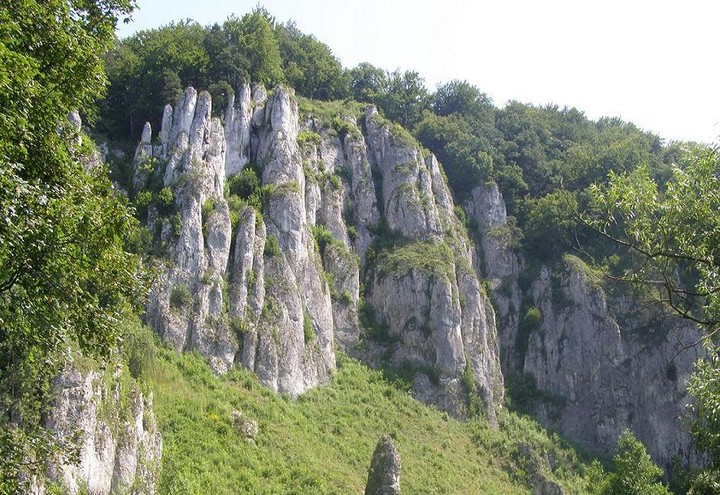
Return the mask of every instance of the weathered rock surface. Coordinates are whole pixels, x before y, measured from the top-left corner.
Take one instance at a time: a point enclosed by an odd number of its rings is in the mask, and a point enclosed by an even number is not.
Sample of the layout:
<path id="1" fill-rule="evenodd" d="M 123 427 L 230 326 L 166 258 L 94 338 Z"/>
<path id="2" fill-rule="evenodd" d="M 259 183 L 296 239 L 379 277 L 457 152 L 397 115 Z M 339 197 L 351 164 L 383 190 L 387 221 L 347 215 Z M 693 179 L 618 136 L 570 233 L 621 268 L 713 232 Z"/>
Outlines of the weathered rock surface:
<path id="1" fill-rule="evenodd" d="M 269 387 L 294 397 L 313 386 L 328 382 L 335 365 L 335 347 L 379 365 L 416 367 L 415 395 L 463 417 L 466 413 L 467 395 L 476 389 L 490 418 L 502 401 L 503 391 L 494 313 L 479 281 L 475 251 L 455 215 L 451 196 L 434 156 L 424 156 L 419 147 L 369 109 L 362 115 L 340 115 L 342 132 L 336 131 L 337 121 L 311 111 L 299 116 L 298 101 L 292 91 L 279 87 L 269 94 L 261 87 L 241 87 L 226 108 L 224 126 L 211 117 L 210 95 L 189 88 L 173 108 L 165 108 L 159 145 L 153 146 L 148 127 L 136 153 L 135 190 L 163 187 L 172 191 L 172 205 L 155 202 L 148 208 L 148 225 L 167 262 L 153 288 L 145 319 L 177 351 L 198 349 L 219 373 L 238 363 L 251 370 Z M 250 166 L 259 171 L 262 187 L 262 213 L 245 204 L 230 211 L 223 190 L 226 179 Z M 385 265 L 397 246 L 423 247 L 426 242 L 447 257 L 441 271 L 420 269 L 398 270 Z M 375 315 L 379 325 L 387 326 L 392 340 L 374 339 L 360 323 L 361 306 Z M 400 242 L 394 247 L 381 245 L 388 232 Z M 471 383 L 462 383 L 462 375 L 471 377 Z"/>
<path id="2" fill-rule="evenodd" d="M 162 185 L 172 191 L 171 216 L 151 207 L 147 221 L 169 260 L 153 288 L 147 310 L 147 322 L 177 351 L 197 349 L 207 358 L 216 372 L 224 372 L 237 361 L 257 373 L 265 385 L 294 397 L 311 387 L 328 381 L 334 364 L 332 311 L 328 289 L 306 216 L 303 172 L 297 142 L 297 104 L 292 93 L 281 89 L 268 98 L 264 91 L 256 90 L 251 101 L 249 87 L 244 87 L 228 105 L 225 128 L 211 116 L 210 95 L 189 88 L 173 110 L 166 108 L 160 146 L 152 148 L 155 170 L 147 171 L 149 160 L 147 146 L 142 141 L 137 154 L 136 183 L 145 188 L 143 174 L 163 177 Z M 225 177 L 241 170 L 250 161 L 263 164 L 263 184 L 269 188 L 262 218 L 249 206 L 232 212 L 238 219 L 234 233 L 224 191 Z M 266 248 L 266 242 L 279 247 L 278 253 Z"/>
<path id="3" fill-rule="evenodd" d="M 92 495 L 103 495 L 113 493 L 153 494 L 158 480 L 162 447 L 162 440 L 156 424 L 152 406 L 152 396 L 145 397 L 137 388 L 122 389 L 118 369 L 113 373 L 111 386 L 98 372 L 82 373 L 70 366 L 65 368 L 56 381 L 58 396 L 56 403 L 47 421 L 47 425 L 63 440 L 79 435 L 74 443 L 79 447 L 79 460 L 78 464 L 52 465 L 48 467 L 48 477 L 58 483 L 68 494 L 86 493 Z M 44 487 L 38 487 L 36 493 L 41 494 L 46 493 Z"/>
<path id="4" fill-rule="evenodd" d="M 388 435 L 383 435 L 376 445 L 369 470 L 368 479 L 365 491 L 365 495 L 397 495 L 401 494 L 400 481 L 401 462 L 399 453 L 392 440 Z"/>
<path id="5" fill-rule="evenodd" d="M 580 260 L 566 256 L 565 266 L 556 268 L 556 273 L 545 267 L 531 289 L 532 299 L 542 316 L 539 327 L 529 332 L 523 368 L 524 373 L 533 377 L 539 390 L 548 400 L 538 402 L 537 411 L 547 424 L 552 425 L 585 447 L 607 453 L 611 452 L 619 435 L 629 428 L 645 445 L 656 461 L 669 465 L 676 454 L 682 458 L 690 455 L 690 437 L 677 419 L 682 416 L 687 399 L 685 384 L 694 362 L 699 356 L 697 347 L 685 348 L 700 338 L 699 332 L 689 324 L 662 313 L 662 308 L 649 304 L 638 297 L 625 296 L 621 299 L 609 299 L 602 287 Z"/>
<path id="6" fill-rule="evenodd" d="M 292 90 L 242 87 L 228 104 L 223 123 L 211 117 L 211 98 L 189 88 L 174 107 L 165 107 L 159 145 L 153 145 L 148 126 L 136 153 L 135 189 L 172 190 L 171 205 L 155 201 L 148 207 L 148 224 L 166 264 L 153 288 L 145 319 L 175 350 L 199 350 L 219 373 L 237 363 L 255 372 L 265 385 L 293 397 L 331 378 L 337 348 L 371 364 L 410 372 L 415 396 L 461 417 L 469 414 L 476 393 L 489 419 L 502 403 L 504 375 L 537 388 L 531 407 L 544 421 L 590 449 L 608 452 L 623 429 L 631 428 L 658 461 L 688 450 L 688 436 L 676 426 L 685 400 L 684 383 L 697 352 L 677 353 L 694 330 L 655 314 L 633 315 L 632 309 L 643 302 L 632 298 L 608 302 L 606 294 L 575 262 L 530 273 L 513 249 L 513 228 L 497 185 L 487 183 L 474 190 L 465 210 L 477 226 L 476 247 L 455 215 L 455 206 L 436 159 L 422 151 L 410 136 L 382 119 L 374 109 L 328 110 L 311 105 L 301 112 Z M 249 167 L 258 171 L 262 189 L 254 206 L 234 200 L 230 209 L 224 182 Z M 534 307 L 539 320 L 533 329 L 523 323 L 527 311 Z"/>
<path id="7" fill-rule="evenodd" d="M 415 393 L 419 398 L 462 416 L 467 415 L 468 383 L 462 384 L 463 372 L 472 377 L 490 419 L 503 398 L 503 380 L 499 365 L 499 354 L 494 311 L 479 281 L 474 248 L 456 217 L 450 193 L 433 156 L 424 157 L 419 149 L 409 146 L 406 139 L 390 132 L 390 127 L 371 110 L 364 116 L 371 165 L 381 177 L 376 182 L 381 184 L 380 205 L 387 231 L 383 233 L 384 241 L 395 239 L 395 244 L 389 249 L 378 247 L 375 265 L 370 267 L 370 289 L 368 300 L 373 304 L 378 324 L 387 328 L 387 350 L 391 366 L 413 370 Z"/>
<path id="8" fill-rule="evenodd" d="M 477 224 L 485 272 L 492 290 L 493 301 L 498 313 L 504 378 L 512 383 L 522 383 L 527 396 L 522 398 L 543 422 L 590 450 L 610 454 L 618 437 L 624 429 L 631 429 L 658 463 L 669 465 L 673 455 L 690 456 L 690 437 L 678 419 L 683 414 L 687 400 L 685 382 L 698 355 L 698 348 L 684 348 L 699 338 L 698 330 L 684 321 L 664 314 L 660 306 L 651 304 L 626 286 L 616 288 L 621 297 L 609 297 L 606 291 L 609 283 L 574 256 L 566 256 L 564 261 L 531 273 L 512 250 L 512 226 L 508 220 L 503 199 L 496 185 L 487 184 L 475 189 L 467 210 Z M 525 280 L 522 290 L 519 282 Z"/>
<path id="9" fill-rule="evenodd" d="M 497 312 L 499 335 L 503 352 L 514 346 L 512 340 L 517 335 L 521 302 L 521 293 L 518 282 L 521 270 L 520 261 L 512 248 L 514 233 L 508 219 L 504 200 L 496 183 L 489 183 L 476 187 L 472 192 L 472 197 L 466 206 L 467 213 L 476 223 L 483 263 L 483 272 L 488 281 Z M 502 360 L 505 367 L 513 367 L 517 366 L 514 353 L 504 352 Z"/>

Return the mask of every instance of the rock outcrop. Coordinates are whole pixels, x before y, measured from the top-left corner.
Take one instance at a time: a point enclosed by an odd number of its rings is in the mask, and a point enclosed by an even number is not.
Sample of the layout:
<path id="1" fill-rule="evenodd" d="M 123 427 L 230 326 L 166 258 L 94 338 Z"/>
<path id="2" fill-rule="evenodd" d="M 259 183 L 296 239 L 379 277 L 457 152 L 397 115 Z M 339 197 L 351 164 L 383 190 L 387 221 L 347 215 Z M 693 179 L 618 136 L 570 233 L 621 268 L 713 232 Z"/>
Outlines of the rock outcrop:
<path id="1" fill-rule="evenodd" d="M 477 186 L 465 208 L 477 230 L 472 243 L 458 217 L 439 163 L 404 131 L 380 117 L 375 109 L 298 101 L 291 90 L 243 86 L 229 102 L 222 121 L 212 117 L 210 96 L 189 88 L 174 107 L 165 107 L 158 145 L 147 125 L 136 153 L 135 191 L 153 191 L 146 221 L 162 264 L 147 307 L 146 321 L 176 350 L 199 350 L 219 374 L 237 363 L 253 371 L 267 387 L 293 397 L 330 379 L 338 349 L 373 365 L 395 370 L 411 380 L 415 397 L 463 417 L 481 411 L 491 420 L 503 401 L 504 377 L 530 391 L 529 408 L 545 422 L 591 450 L 609 453 L 622 429 L 631 428 L 657 460 L 665 463 L 675 452 L 686 453 L 690 437 L 676 426 L 685 400 L 684 381 L 698 352 L 680 350 L 696 331 L 651 310 L 640 317 L 631 309 L 644 303 L 633 297 L 609 301 L 600 283 L 596 285 L 581 264 L 571 261 L 541 268 L 525 266 L 514 250 L 514 228 L 497 185 Z"/>
<path id="2" fill-rule="evenodd" d="M 496 183 L 487 183 L 473 189 L 471 198 L 466 205 L 467 213 L 477 226 L 478 242 L 482 256 L 483 271 L 488 282 L 497 313 L 501 348 L 504 352 L 513 347 L 512 339 L 517 335 L 522 297 L 518 281 L 521 273 L 520 261 L 513 249 L 514 237 L 513 224 L 509 222 L 503 197 Z M 503 352 L 503 364 L 505 368 L 512 368 L 517 366 L 514 353 Z"/>
<path id="3" fill-rule="evenodd" d="M 365 495 L 397 495 L 401 494 L 400 481 L 401 462 L 399 453 L 392 440 L 388 435 L 383 435 L 376 445 L 369 470 L 368 479 L 365 491 Z"/>
<path id="4" fill-rule="evenodd" d="M 377 324 L 386 328 L 386 352 L 393 367 L 413 370 L 414 391 L 421 399 L 462 415 L 467 414 L 468 385 L 462 382 L 463 372 L 473 377 L 491 419 L 495 404 L 501 403 L 503 392 L 502 376 L 499 367 L 499 346 L 497 342 L 494 311 L 479 281 L 474 249 L 455 216 L 452 198 L 433 155 L 425 157 L 419 149 L 408 145 L 408 139 L 385 123 L 371 110 L 365 114 L 365 126 L 372 168 L 380 175 L 378 196 L 385 229 L 369 270 L 368 284 L 370 288 L 368 299 L 374 307 Z"/>
<path id="5" fill-rule="evenodd" d="M 674 454 L 685 458 L 691 457 L 690 436 L 677 420 L 683 415 L 687 398 L 685 384 L 699 350 L 689 345 L 699 340 L 699 331 L 683 320 L 664 314 L 662 307 L 633 292 L 629 285 L 614 288 L 612 297 L 608 295 L 611 285 L 601 273 L 596 273 L 575 256 L 566 256 L 562 261 L 537 268 L 526 267 L 512 249 L 512 224 L 508 221 L 502 196 L 494 183 L 475 188 L 467 210 L 477 224 L 484 265 L 498 313 L 504 378 L 516 389 L 509 394 L 523 401 L 526 410 L 536 415 L 549 427 L 556 429 L 587 449 L 610 455 L 619 435 L 628 428 L 643 442 L 657 463 L 669 465 Z"/>
<path id="6" fill-rule="evenodd" d="M 542 317 L 536 328 L 527 328 L 523 372 L 532 377 L 545 400 L 538 401 L 536 410 L 548 425 L 552 425 L 583 446 L 606 453 L 611 453 L 618 437 L 626 429 L 631 429 L 643 443 L 656 461 L 669 466 L 674 455 L 687 459 L 691 451 L 689 433 L 678 423 L 687 402 L 685 384 L 693 364 L 699 356 L 699 350 L 690 344 L 699 340 L 701 334 L 692 325 L 663 313 L 661 306 L 646 303 L 641 297 L 627 294 L 618 298 L 609 297 L 595 274 L 576 257 L 566 256 L 564 265 L 551 270 L 544 266 L 530 290 L 533 302 Z"/>
<path id="7" fill-rule="evenodd" d="M 154 494 L 159 474 L 162 449 L 162 440 L 156 424 L 152 406 L 152 396 L 146 396 L 131 384 L 121 378 L 121 370 L 107 371 L 105 377 L 94 371 L 82 373 L 72 366 L 67 366 L 56 380 L 57 397 L 56 404 L 47 420 L 47 427 L 55 431 L 61 444 L 65 439 L 72 439 L 72 443 L 79 448 L 79 462 L 48 466 L 48 478 L 58 484 L 69 494 L 105 495 L 112 493 L 131 493 Z M 44 486 L 36 488 L 35 493 L 40 494 L 46 493 Z"/>
<path id="8" fill-rule="evenodd" d="M 477 394 L 490 418 L 502 402 L 503 386 L 494 313 L 480 282 L 478 261 L 473 246 L 455 215 L 451 196 L 435 157 L 426 155 L 406 133 L 380 118 L 374 108 L 330 116 L 314 108 L 300 113 L 294 92 L 280 87 L 269 94 L 263 87 L 240 88 L 225 110 L 224 125 L 211 117 L 210 95 L 189 88 L 173 108 L 165 108 L 159 144 L 153 145 L 148 125 L 136 153 L 135 191 L 151 190 L 157 199 L 148 206 L 148 226 L 165 261 L 152 291 L 146 320 L 176 350 L 198 350 L 220 374 L 236 363 L 254 371 L 265 385 L 293 397 L 314 386 L 328 382 L 335 363 L 335 347 L 378 365 L 416 369 L 413 378 L 416 396 L 461 416 L 468 414 L 468 394 Z M 224 184 L 249 170 L 256 171 L 260 184 L 252 197 L 237 198 Z"/>

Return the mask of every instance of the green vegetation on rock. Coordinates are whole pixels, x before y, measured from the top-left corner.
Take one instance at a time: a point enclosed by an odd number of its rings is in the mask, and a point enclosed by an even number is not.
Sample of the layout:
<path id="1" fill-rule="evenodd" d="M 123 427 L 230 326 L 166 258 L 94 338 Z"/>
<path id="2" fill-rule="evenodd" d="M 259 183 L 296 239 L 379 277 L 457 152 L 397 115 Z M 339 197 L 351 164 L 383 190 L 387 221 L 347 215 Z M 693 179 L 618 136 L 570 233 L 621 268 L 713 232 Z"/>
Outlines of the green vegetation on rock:
<path id="1" fill-rule="evenodd" d="M 408 274 L 415 270 L 428 275 L 435 274 L 447 277 L 453 277 L 455 271 L 454 256 L 451 248 L 445 242 L 431 241 L 415 242 L 389 249 L 381 254 L 379 264 L 382 270 L 386 270 L 391 273 L 399 275 Z"/>

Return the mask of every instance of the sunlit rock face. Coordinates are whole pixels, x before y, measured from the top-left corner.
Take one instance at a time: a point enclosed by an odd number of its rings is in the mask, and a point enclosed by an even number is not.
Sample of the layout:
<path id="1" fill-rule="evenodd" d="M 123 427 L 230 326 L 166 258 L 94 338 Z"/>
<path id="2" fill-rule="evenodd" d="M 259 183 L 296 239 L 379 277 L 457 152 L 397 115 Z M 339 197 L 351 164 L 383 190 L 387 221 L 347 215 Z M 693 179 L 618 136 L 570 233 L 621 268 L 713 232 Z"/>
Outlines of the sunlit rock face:
<path id="1" fill-rule="evenodd" d="M 46 421 L 46 427 L 54 431 L 60 441 L 70 441 L 79 448 L 77 462 L 53 463 L 48 466 L 48 478 L 64 489 L 66 493 L 74 495 L 85 493 L 96 495 L 108 495 L 112 493 L 134 493 L 155 494 L 159 478 L 162 449 L 162 439 L 155 420 L 152 403 L 152 395 L 147 396 L 132 385 L 123 388 L 122 367 L 109 372 L 110 378 L 94 371 L 83 373 L 69 363 L 54 382 L 57 393 L 55 405 Z M 42 495 L 47 493 L 45 485 L 36 484 L 31 493 Z"/>
<path id="2" fill-rule="evenodd" d="M 491 419 L 504 398 L 494 311 L 480 281 L 475 249 L 455 214 L 455 206 L 437 160 L 380 117 L 373 108 L 333 119 L 312 110 L 300 112 L 297 96 L 286 88 L 243 87 L 230 99 L 222 121 L 213 117 L 210 97 L 189 87 L 173 108 L 166 106 L 158 144 L 152 144 L 151 131 L 146 129 L 136 155 L 135 190 L 154 188 L 171 190 L 172 204 L 150 204 L 147 223 L 163 260 L 147 308 L 146 320 L 175 350 L 198 350 L 220 374 L 236 363 L 254 371 L 265 385 L 294 397 L 308 389 L 330 380 L 338 349 L 377 365 L 413 370 L 411 376 L 416 396 L 461 416 L 468 414 L 468 403 L 477 402 Z M 230 209 L 224 184 L 248 168 L 256 169 L 262 191 L 261 205 L 235 201 Z M 444 259 L 437 267 L 418 259 L 406 265 L 394 261 L 394 253 L 421 253 L 425 246 Z M 383 332 L 368 331 L 368 319 Z"/>
<path id="3" fill-rule="evenodd" d="M 149 205 L 147 221 L 161 265 L 148 303 L 146 321 L 177 351 L 198 350 L 219 374 L 238 364 L 253 371 L 267 387 L 294 397 L 308 389 L 330 381 L 337 350 L 400 374 L 411 383 L 414 396 L 463 418 L 478 411 L 493 420 L 504 398 L 504 383 L 520 384 L 531 391 L 525 405 L 545 422 L 591 450 L 610 453 L 622 429 L 633 429 L 657 461 L 666 462 L 674 454 L 687 455 L 690 437 L 676 423 L 686 400 L 684 385 L 698 350 L 680 351 L 698 332 L 662 314 L 659 308 L 637 311 L 645 303 L 630 296 L 611 298 L 575 257 L 547 267 L 526 264 L 516 252 L 501 190 L 491 182 L 475 188 L 464 208 L 474 229 L 472 241 L 458 216 L 440 164 L 405 132 L 382 118 L 374 108 L 328 106 L 299 99 L 287 88 L 239 87 L 220 119 L 214 118 L 209 95 L 189 88 L 173 107 L 166 107 L 158 140 L 147 127 L 136 154 L 135 190 L 164 191 L 166 202 L 154 201 Z M 255 197 L 236 200 L 224 186 L 253 170 L 258 180 Z"/>

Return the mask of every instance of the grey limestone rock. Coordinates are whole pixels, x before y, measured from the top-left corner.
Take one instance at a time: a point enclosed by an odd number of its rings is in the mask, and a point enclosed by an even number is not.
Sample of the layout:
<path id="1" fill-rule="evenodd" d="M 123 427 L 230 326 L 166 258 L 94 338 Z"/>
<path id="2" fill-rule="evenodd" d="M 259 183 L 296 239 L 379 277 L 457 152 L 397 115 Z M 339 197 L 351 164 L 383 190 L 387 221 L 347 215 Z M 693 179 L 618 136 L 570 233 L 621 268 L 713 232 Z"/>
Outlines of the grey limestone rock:
<path id="1" fill-rule="evenodd" d="M 554 274 L 545 267 L 532 288 L 532 297 L 542 316 L 539 329 L 529 335 L 523 371 L 533 376 L 539 389 L 562 400 L 558 405 L 541 404 L 538 409 L 545 421 L 582 445 L 609 454 L 623 430 L 630 429 L 640 439 L 657 462 L 670 466 L 673 455 L 687 456 L 691 450 L 689 434 L 677 423 L 687 401 L 685 383 L 694 362 L 699 356 L 699 349 L 689 346 L 700 337 L 698 330 L 686 323 L 663 313 L 662 308 L 632 297 L 624 301 L 609 300 L 602 287 L 578 259 L 566 258 L 565 267 Z M 559 277 L 560 285 L 553 287 L 552 276 Z"/>
<path id="2" fill-rule="evenodd" d="M 228 208 L 223 196 L 225 173 L 225 142 L 224 131 L 218 119 L 211 119 L 211 100 L 208 92 L 197 94 L 194 89 L 188 88 L 172 112 L 169 107 L 165 108 L 161 135 L 162 147 L 153 151 L 158 173 L 163 176 L 164 186 L 173 192 L 173 216 L 167 217 L 149 215 L 149 223 L 161 224 L 159 239 L 172 261 L 158 278 L 152 288 L 147 310 L 147 322 L 176 350 L 197 349 L 208 358 L 213 368 L 219 372 L 227 370 L 234 361 L 238 348 L 236 340 L 231 334 L 225 309 L 224 277 L 227 269 L 231 239 L 231 224 Z M 138 170 L 144 169 L 140 160 Z"/>
<path id="3" fill-rule="evenodd" d="M 266 386 L 294 397 L 313 386 L 328 382 L 335 363 L 335 345 L 356 356 L 391 352 L 391 366 L 417 365 L 416 394 L 462 417 L 468 393 L 460 378 L 469 366 L 490 418 L 503 399 L 494 314 L 478 279 L 474 249 L 455 216 L 451 196 L 435 158 L 426 155 L 412 142 L 398 138 L 371 107 L 359 126 L 353 117 L 343 117 L 350 131 L 339 136 L 320 115 L 300 118 L 297 100 L 292 91 L 281 87 L 268 94 L 262 86 L 242 87 L 226 109 L 224 126 L 211 117 L 211 97 L 188 88 L 174 107 L 164 109 L 160 146 L 139 151 L 137 170 L 147 171 L 150 152 L 165 186 L 174 192 L 175 223 L 154 206 L 149 207 L 148 223 L 172 260 L 153 286 L 146 321 L 176 350 L 198 349 L 220 373 L 236 362 L 255 372 Z M 417 270 L 380 276 L 383 266 L 372 266 L 366 255 L 376 239 L 381 222 L 411 243 L 443 244 L 448 270 L 435 273 Z M 247 205 L 231 212 L 223 195 L 224 180 L 251 163 L 258 164 L 265 193 L 262 216 Z M 365 296 L 396 341 L 392 346 L 368 344 L 366 353 L 360 349 L 364 334 L 359 321 L 362 278 L 368 286 Z M 327 231 L 332 241 L 321 248 L 314 235 Z"/>
<path id="4" fill-rule="evenodd" d="M 629 286 L 618 287 L 621 297 L 609 297 L 605 288 L 609 283 L 601 274 L 595 273 L 576 257 L 568 256 L 558 264 L 542 267 L 539 273 L 522 275 L 532 283 L 523 294 L 518 281 L 525 267 L 512 248 L 511 230 L 501 193 L 495 183 L 476 187 L 466 209 L 478 225 L 483 263 L 499 318 L 498 326 L 503 356 L 503 375 L 519 377 L 538 388 L 532 408 L 547 426 L 557 429 L 588 449 L 610 454 L 618 437 L 624 429 L 631 429 L 644 443 L 656 462 L 668 465 L 674 454 L 686 459 L 690 456 L 689 435 L 678 421 L 686 403 L 685 382 L 698 355 L 696 347 L 684 348 L 699 338 L 698 330 L 680 319 L 664 314 L 662 307 L 633 294 Z M 541 319 L 529 325 L 527 318 L 521 333 L 520 322 L 532 308 Z"/>
<path id="5" fill-rule="evenodd" d="M 383 435 L 378 442 L 374 452 L 369 470 L 368 479 L 365 491 L 365 495 L 397 495 L 401 494 L 400 481 L 401 462 L 399 453 L 392 439 L 387 435 Z"/>
<path id="6" fill-rule="evenodd" d="M 400 240 L 394 248 L 380 250 L 371 271 L 367 300 L 372 303 L 379 324 L 387 327 L 386 354 L 390 354 L 390 365 L 397 367 L 409 367 L 414 370 L 414 392 L 419 397 L 459 416 L 467 416 L 468 394 L 477 392 L 482 400 L 484 414 L 493 421 L 496 408 L 501 407 L 503 395 L 503 379 L 499 363 L 499 345 L 493 308 L 479 281 L 475 252 L 462 225 L 455 216 L 452 198 L 433 155 L 424 158 L 419 148 L 402 136 L 393 135 L 396 131 L 369 109 L 365 115 L 371 171 L 378 175 L 374 182 L 381 185 L 383 218 L 389 232 L 381 234 Z M 462 385 L 462 375 L 473 377 L 475 383 Z"/>
<path id="7" fill-rule="evenodd" d="M 76 444 L 79 448 L 79 464 L 49 465 L 47 477 L 57 482 L 70 494 L 87 493 L 94 495 L 104 495 L 112 493 L 125 493 L 133 489 L 134 493 L 153 494 L 158 480 L 162 450 L 162 440 L 156 424 L 152 406 L 152 395 L 146 397 L 138 389 L 122 390 L 117 380 L 120 370 L 113 371 L 113 385 L 108 384 L 99 373 L 92 371 L 83 374 L 69 364 L 56 380 L 57 397 L 55 405 L 47 420 L 47 426 L 56 432 L 59 438 L 70 438 L 79 434 Z M 119 402 L 129 400 L 129 410 L 123 410 Z M 41 494 L 45 493 L 44 487 L 38 485 L 34 493 Z M 129 398 L 122 398 L 120 394 L 130 394 Z"/>
<path id="8" fill-rule="evenodd" d="M 502 349 L 506 351 L 513 348 L 518 329 L 521 303 L 521 293 L 518 281 L 521 269 L 520 259 L 512 249 L 513 237 L 512 226 L 508 222 L 504 199 L 496 183 L 486 183 L 473 189 L 471 198 L 466 205 L 467 214 L 477 223 L 483 263 L 483 272 L 487 278 L 494 304 L 497 309 L 498 329 Z M 516 365 L 514 352 L 504 352 L 504 365 L 511 367 Z"/>
<path id="9" fill-rule="evenodd" d="M 251 98 L 250 85 L 244 84 L 239 89 L 237 93 L 230 96 L 225 114 L 226 151 L 225 164 L 225 174 L 229 176 L 239 172 L 245 167 L 249 160 L 251 129 L 251 121 L 253 113 L 253 102 Z"/>

